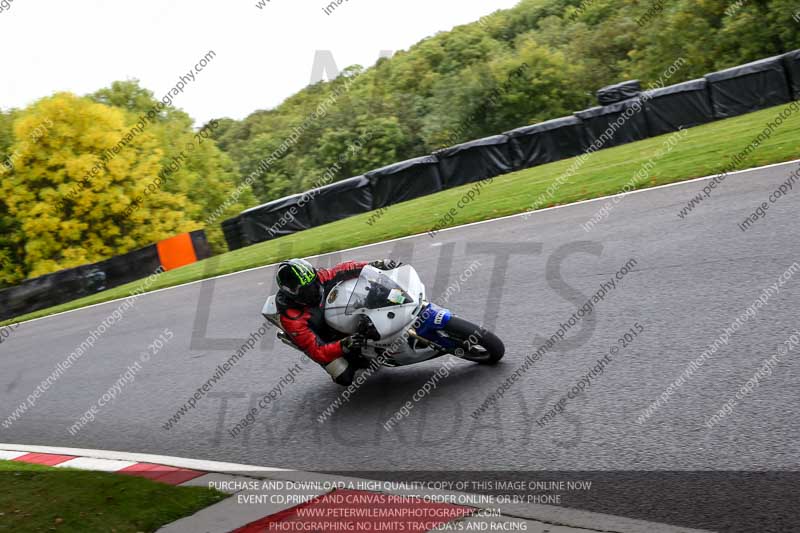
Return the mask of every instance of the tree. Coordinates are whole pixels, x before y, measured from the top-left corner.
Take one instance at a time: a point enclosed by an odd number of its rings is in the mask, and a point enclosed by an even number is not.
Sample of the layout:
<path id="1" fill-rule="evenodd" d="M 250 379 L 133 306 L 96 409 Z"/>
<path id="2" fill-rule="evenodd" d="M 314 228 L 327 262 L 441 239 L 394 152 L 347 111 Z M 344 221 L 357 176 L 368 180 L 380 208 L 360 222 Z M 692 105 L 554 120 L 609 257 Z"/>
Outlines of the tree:
<path id="1" fill-rule="evenodd" d="M 3 198 L 0 198 L 0 288 L 19 279 L 22 274 L 18 267 L 19 261 L 19 250 L 11 237 L 19 231 L 16 219 L 8 212 L 8 208 Z M 4 112 L 0 109 L 0 180 L 5 179 L 13 169 L 13 158 L 11 158 L 11 149 L 14 142 L 12 125 L 14 117 L 14 111 Z"/>
<path id="2" fill-rule="evenodd" d="M 227 250 L 220 223 L 226 218 L 234 215 L 257 202 L 251 190 L 247 188 L 237 194 L 235 201 L 232 195 L 239 185 L 237 168 L 229 156 L 218 148 L 214 139 L 219 123 L 213 122 L 196 131 L 192 129 L 192 119 L 184 111 L 171 107 L 166 107 L 155 122 L 147 125 L 145 130 L 155 138 L 161 155 L 158 174 L 165 179 L 164 190 L 173 194 L 187 199 L 184 216 L 204 229 L 213 251 L 220 253 Z M 138 80 L 116 81 L 109 88 L 101 89 L 90 96 L 93 100 L 124 109 L 127 126 L 135 125 L 139 117 L 151 110 L 157 103 L 151 91 L 140 87 Z"/>
<path id="3" fill-rule="evenodd" d="M 102 260 L 198 227 L 184 214 L 193 207 L 185 196 L 160 189 L 147 191 L 147 185 L 157 177 L 162 152 L 154 136 L 146 131 L 132 136 L 123 111 L 67 93 L 60 93 L 41 100 L 22 112 L 14 124 L 14 143 L 12 148 L 19 156 L 14 170 L 0 185 L 9 215 L 16 219 L 17 230 L 9 239 L 21 251 L 22 258 L 12 274 L 4 269 L 6 280 L 15 281 Z M 139 209 L 126 217 L 125 210 L 131 198 L 146 197 Z"/>

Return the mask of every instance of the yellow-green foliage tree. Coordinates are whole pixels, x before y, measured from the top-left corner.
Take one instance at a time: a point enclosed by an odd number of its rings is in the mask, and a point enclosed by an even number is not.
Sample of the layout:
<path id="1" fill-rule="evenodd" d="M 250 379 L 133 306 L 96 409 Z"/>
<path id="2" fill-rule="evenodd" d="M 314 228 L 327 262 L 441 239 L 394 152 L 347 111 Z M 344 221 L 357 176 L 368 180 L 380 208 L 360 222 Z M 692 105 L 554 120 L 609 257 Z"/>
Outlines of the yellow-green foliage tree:
<path id="1" fill-rule="evenodd" d="M 19 277 L 21 273 L 16 271 L 18 262 L 16 258 L 15 248 L 12 237 L 15 232 L 16 220 L 9 214 L 5 202 L 0 197 L 0 289 Z M 0 181 L 10 172 L 11 164 L 9 149 L 13 143 L 12 125 L 13 121 L 13 113 L 0 111 Z"/>
<path id="2" fill-rule="evenodd" d="M 163 152 L 156 137 L 146 130 L 133 135 L 125 111 L 67 93 L 59 93 L 39 101 L 20 113 L 13 125 L 14 143 L 9 150 L 15 156 L 13 170 L 4 174 L 0 187 L 8 215 L 16 221 L 9 245 L 20 254 L 16 264 L 1 266 L 6 281 L 11 282 L 105 259 L 199 227 L 186 213 L 197 209 L 185 195 L 161 189 L 147 193 L 146 200 L 129 217 L 124 214 L 132 199 L 145 194 L 145 189 L 159 174 Z"/>
<path id="3" fill-rule="evenodd" d="M 147 127 L 147 131 L 155 137 L 161 150 L 160 164 L 164 190 L 184 196 L 190 201 L 186 208 L 186 215 L 201 225 L 214 252 L 219 254 L 228 250 L 221 227 L 221 221 L 259 203 L 248 186 L 237 190 L 240 181 L 238 169 L 228 154 L 221 151 L 213 138 L 219 125 L 217 120 L 195 131 L 192 127 L 192 119 L 186 112 L 174 107 L 166 107 Z M 157 103 L 152 92 L 140 86 L 137 80 L 114 81 L 110 87 L 102 89 L 89 96 L 95 101 L 126 110 L 128 123 L 131 127 Z"/>

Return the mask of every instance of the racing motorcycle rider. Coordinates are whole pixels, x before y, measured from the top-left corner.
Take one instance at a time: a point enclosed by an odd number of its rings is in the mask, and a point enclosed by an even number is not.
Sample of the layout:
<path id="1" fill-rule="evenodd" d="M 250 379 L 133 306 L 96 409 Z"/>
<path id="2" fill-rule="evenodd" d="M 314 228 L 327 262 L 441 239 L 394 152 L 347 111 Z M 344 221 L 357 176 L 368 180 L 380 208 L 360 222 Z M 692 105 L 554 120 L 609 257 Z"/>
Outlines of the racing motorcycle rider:
<path id="1" fill-rule="evenodd" d="M 363 267 L 369 265 L 382 270 L 392 270 L 402 264 L 389 259 L 370 262 L 344 262 L 330 269 L 316 269 L 308 261 L 301 259 L 292 259 L 279 264 L 276 277 L 279 289 L 276 301 L 282 327 L 293 343 L 314 361 L 323 366 L 337 384 L 347 387 L 351 384 L 358 368 L 364 368 L 369 365 L 361 356 L 361 349 L 367 339 L 362 335 L 345 336 L 327 325 L 324 318 L 324 303 L 332 288 L 342 281 L 358 277 Z"/>

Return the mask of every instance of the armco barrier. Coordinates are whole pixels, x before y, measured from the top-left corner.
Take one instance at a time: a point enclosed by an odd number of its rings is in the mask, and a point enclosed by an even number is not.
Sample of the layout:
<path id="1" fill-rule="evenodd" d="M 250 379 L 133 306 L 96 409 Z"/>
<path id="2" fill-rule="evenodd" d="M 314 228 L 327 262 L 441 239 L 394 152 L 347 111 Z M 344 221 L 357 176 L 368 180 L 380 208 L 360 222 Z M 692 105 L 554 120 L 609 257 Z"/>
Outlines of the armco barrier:
<path id="1" fill-rule="evenodd" d="M 645 113 L 649 133 L 654 136 L 674 132 L 681 128 L 687 128 L 713 121 L 714 117 L 707 81 L 701 78 L 658 89 L 651 90 L 644 93 Z"/>
<path id="2" fill-rule="evenodd" d="M 272 201 L 265 204 L 248 209 L 240 214 L 243 241 L 249 245 L 265 241 L 307 229 L 313 226 L 311 211 L 308 199 L 301 194 L 291 196 Z"/>
<path id="3" fill-rule="evenodd" d="M 209 258 L 213 255 L 211 248 L 204 230 L 197 230 L 189 233 L 195 253 L 197 261 Z"/>
<path id="4" fill-rule="evenodd" d="M 639 80 L 630 80 L 605 87 L 598 90 L 596 94 L 598 100 L 598 104 L 602 106 L 620 102 L 637 96 L 642 92 L 641 85 Z"/>
<path id="5" fill-rule="evenodd" d="M 637 97 L 606 106 L 591 108 L 574 114 L 585 123 L 589 136 L 590 143 L 602 140 L 602 149 L 644 139 L 650 136 L 648 132 L 643 102 Z"/>
<path id="6" fill-rule="evenodd" d="M 89 278 L 91 271 L 83 268 L 76 268 L 28 280 L 19 285 L 0 291 L 0 320 L 5 320 L 54 305 L 60 304 L 89 294 L 87 287 L 90 283 Z M 102 284 L 104 280 L 97 280 Z"/>
<path id="7" fill-rule="evenodd" d="M 229 250 L 233 250 L 286 235 L 312 227 L 325 224 L 373 210 L 373 192 L 368 179 L 362 175 L 337 182 L 305 193 L 279 199 L 247 210 L 232 218 L 222 222 L 222 228 Z"/>
<path id="8" fill-rule="evenodd" d="M 362 175 L 340 181 L 309 192 L 311 197 L 310 204 L 312 223 L 317 226 L 332 222 L 362 213 L 368 212 L 373 209 L 373 193 L 368 179 Z"/>
<path id="9" fill-rule="evenodd" d="M 504 134 L 509 137 L 515 169 L 522 169 L 544 164 L 579 155 L 587 149 L 589 145 L 587 139 L 585 126 L 581 120 L 574 116 L 570 116 L 551 120 L 530 126 L 515 129 Z"/>
<path id="10" fill-rule="evenodd" d="M 464 143 L 437 151 L 435 155 L 439 158 L 439 166 L 442 184 L 445 189 L 501 175 L 515 170 L 509 136 L 504 135 L 493 136 Z"/>
<path id="11" fill-rule="evenodd" d="M 724 118 L 800 99 L 800 49 L 780 56 L 769 58 L 707 75 L 703 78 L 645 92 L 622 101 L 577 112 L 573 115 L 515 129 L 503 134 L 476 140 L 439 150 L 435 154 L 387 166 L 350 180 L 359 180 L 345 185 L 334 184 L 325 188 L 325 201 L 309 201 L 307 209 L 299 210 L 302 194 L 285 198 L 254 208 L 222 223 L 230 250 L 265 240 L 265 232 L 292 212 L 293 205 L 298 214 L 270 234 L 270 239 L 364 212 L 371 194 L 371 209 L 377 209 L 449 188 L 514 171 L 580 155 L 595 144 L 594 150 L 631 142 Z M 639 93 L 639 83 L 634 80 L 606 87 L 600 90 L 605 101 Z M 354 194 L 363 195 L 356 200 L 344 198 Z M 263 219 L 254 222 L 254 213 Z M 364 183 L 364 178 L 369 182 L 368 193 Z"/>
<path id="12" fill-rule="evenodd" d="M 161 268 L 167 270 L 209 257 L 211 253 L 203 230 L 199 230 L 185 234 L 118 256 L 96 263 L 64 270 L 25 281 L 19 285 L 0 291 L 0 320 L 4 320 L 70 301 L 147 277 Z"/>
<path id="13" fill-rule="evenodd" d="M 248 245 L 244 239 L 241 215 L 236 215 L 238 216 L 222 221 L 222 227 L 223 233 L 229 250 L 232 251 L 239 249 Z"/>
<path id="14" fill-rule="evenodd" d="M 790 86 L 792 91 L 793 99 L 800 100 L 800 50 L 795 50 L 782 56 L 784 67 L 788 75 Z"/>
<path id="15" fill-rule="evenodd" d="M 373 199 L 373 209 L 377 209 L 443 190 L 443 185 L 438 166 L 438 159 L 434 154 L 397 163 L 366 173 L 366 177 L 369 181 Z"/>
<path id="16" fill-rule="evenodd" d="M 787 75 L 784 67 L 784 63 L 779 55 L 705 75 L 709 83 L 715 118 L 720 119 L 731 117 L 786 103 L 792 99 L 789 88 Z"/>

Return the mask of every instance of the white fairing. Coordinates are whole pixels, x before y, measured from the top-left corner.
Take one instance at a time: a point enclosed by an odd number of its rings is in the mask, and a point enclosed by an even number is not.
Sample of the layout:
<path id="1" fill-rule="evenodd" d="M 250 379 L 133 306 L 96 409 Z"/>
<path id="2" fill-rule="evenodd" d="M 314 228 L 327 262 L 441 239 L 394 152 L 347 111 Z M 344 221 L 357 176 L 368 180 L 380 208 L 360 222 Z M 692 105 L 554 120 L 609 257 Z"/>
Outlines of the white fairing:
<path id="1" fill-rule="evenodd" d="M 325 303 L 325 320 L 330 326 L 336 330 L 349 335 L 355 333 L 358 323 L 359 315 L 345 315 L 347 305 L 357 282 L 357 278 L 340 282 L 334 289 L 330 291 Z"/>
<path id="2" fill-rule="evenodd" d="M 425 287 L 414 268 L 409 265 L 404 265 L 396 269 L 388 271 L 381 271 L 371 266 L 363 267 L 359 280 L 384 276 L 395 282 L 409 294 L 412 299 L 406 303 L 378 309 L 350 309 L 348 314 L 347 306 L 352 296 L 358 280 L 348 280 L 340 283 L 329 293 L 325 306 L 325 318 L 327 323 L 336 330 L 346 334 L 356 333 L 361 314 L 369 317 L 382 339 L 386 339 L 398 333 L 406 330 L 414 321 L 420 309 L 420 304 L 425 298 Z"/>

